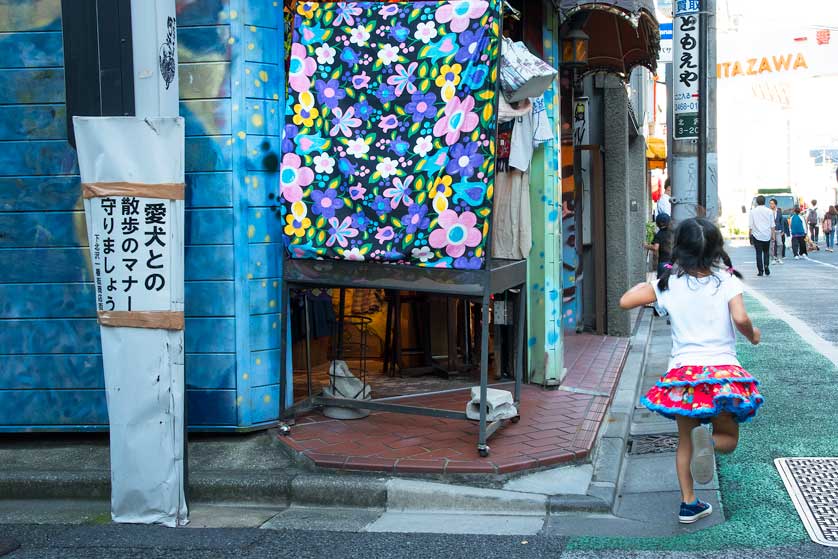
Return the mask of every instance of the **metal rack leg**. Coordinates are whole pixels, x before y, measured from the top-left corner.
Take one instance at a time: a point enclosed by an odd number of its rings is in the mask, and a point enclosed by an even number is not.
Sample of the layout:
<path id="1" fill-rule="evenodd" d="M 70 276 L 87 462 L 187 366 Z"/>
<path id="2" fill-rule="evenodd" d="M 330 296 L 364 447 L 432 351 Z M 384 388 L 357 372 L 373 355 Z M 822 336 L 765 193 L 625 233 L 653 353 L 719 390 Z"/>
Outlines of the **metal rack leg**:
<path id="1" fill-rule="evenodd" d="M 486 457 L 489 453 L 489 448 L 486 443 L 487 439 L 487 419 L 486 415 L 487 409 L 488 367 L 489 367 L 488 360 L 489 327 L 488 323 L 489 317 L 489 299 L 486 295 L 482 301 L 481 328 L 481 353 L 480 357 L 481 361 L 480 372 L 480 410 L 478 451 L 481 457 Z"/>
<path id="2" fill-rule="evenodd" d="M 526 285 L 522 285 L 517 299 L 516 326 L 517 330 L 515 344 L 516 349 L 515 362 L 515 377 L 514 398 L 515 402 L 520 403 L 521 399 L 521 389 L 523 376 L 524 362 L 526 354 L 525 338 L 526 324 Z"/>
<path id="3" fill-rule="evenodd" d="M 306 363 L 307 398 L 311 398 L 313 390 L 312 383 L 312 370 L 311 347 L 311 335 L 310 312 L 308 292 L 304 294 L 305 329 L 306 341 L 305 343 Z"/>

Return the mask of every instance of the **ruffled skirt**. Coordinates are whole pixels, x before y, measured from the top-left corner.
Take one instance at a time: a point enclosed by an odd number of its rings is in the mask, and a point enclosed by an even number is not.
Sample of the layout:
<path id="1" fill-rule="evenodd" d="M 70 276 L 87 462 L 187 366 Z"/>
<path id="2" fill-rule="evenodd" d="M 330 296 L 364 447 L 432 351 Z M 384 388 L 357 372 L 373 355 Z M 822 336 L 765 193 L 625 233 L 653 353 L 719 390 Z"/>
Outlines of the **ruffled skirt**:
<path id="1" fill-rule="evenodd" d="M 640 401 L 649 409 L 673 420 L 678 416 L 696 418 L 707 424 L 713 417 L 723 413 L 731 413 L 736 421 L 741 423 L 750 420 L 765 400 L 758 390 L 758 381 L 740 366 L 732 365 L 720 366 L 687 366 L 671 370 L 655 384 Z"/>

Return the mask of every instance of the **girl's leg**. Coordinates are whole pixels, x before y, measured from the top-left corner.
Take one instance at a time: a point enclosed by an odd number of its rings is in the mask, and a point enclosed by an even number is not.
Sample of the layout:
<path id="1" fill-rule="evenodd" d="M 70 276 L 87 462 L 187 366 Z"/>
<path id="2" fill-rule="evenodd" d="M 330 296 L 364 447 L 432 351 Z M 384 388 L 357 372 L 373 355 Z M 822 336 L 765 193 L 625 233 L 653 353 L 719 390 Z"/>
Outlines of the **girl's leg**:
<path id="1" fill-rule="evenodd" d="M 720 453 L 730 453 L 734 451 L 738 444 L 739 432 L 739 425 L 734 419 L 732 414 L 724 413 L 712 419 L 713 431 L 713 437 L 715 450 Z"/>
<path id="2" fill-rule="evenodd" d="M 682 496 L 682 501 L 686 503 L 693 503 L 696 498 L 694 487 L 694 482 L 690 470 L 690 464 L 692 456 L 692 448 L 691 435 L 692 429 L 700 425 L 699 421 L 695 419 L 684 417 L 678 417 L 677 422 L 679 437 L 679 441 L 676 456 L 676 469 Z"/>

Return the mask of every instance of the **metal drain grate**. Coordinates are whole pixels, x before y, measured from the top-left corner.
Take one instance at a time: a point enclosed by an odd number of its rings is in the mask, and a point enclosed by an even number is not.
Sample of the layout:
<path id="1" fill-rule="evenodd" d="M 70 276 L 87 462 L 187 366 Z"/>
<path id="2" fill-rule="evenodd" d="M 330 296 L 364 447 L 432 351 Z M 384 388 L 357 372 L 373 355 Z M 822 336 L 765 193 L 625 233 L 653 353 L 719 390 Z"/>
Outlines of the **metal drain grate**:
<path id="1" fill-rule="evenodd" d="M 629 454 L 635 455 L 650 454 L 656 454 L 673 452 L 677 449 L 678 439 L 677 435 L 666 434 L 661 435 L 640 435 L 629 438 Z"/>
<path id="2" fill-rule="evenodd" d="M 828 547 L 838 547 L 838 458 L 776 458 L 775 464 L 783 480 L 787 490 L 807 531 L 814 542 Z"/>

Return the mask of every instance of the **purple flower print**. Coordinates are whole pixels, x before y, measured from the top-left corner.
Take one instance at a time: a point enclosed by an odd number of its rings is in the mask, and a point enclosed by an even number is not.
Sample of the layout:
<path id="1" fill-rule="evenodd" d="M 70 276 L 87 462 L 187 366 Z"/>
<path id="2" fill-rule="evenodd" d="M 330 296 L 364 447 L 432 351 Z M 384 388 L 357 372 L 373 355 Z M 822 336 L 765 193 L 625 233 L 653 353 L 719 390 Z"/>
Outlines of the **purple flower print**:
<path id="1" fill-rule="evenodd" d="M 335 216 L 335 210 L 341 209 L 344 205 L 344 201 L 337 197 L 337 190 L 329 188 L 326 192 L 315 190 L 312 192 L 311 197 L 314 202 L 313 211 L 314 215 L 321 215 L 325 218 L 329 219 Z"/>
<path id="2" fill-rule="evenodd" d="M 384 103 L 387 103 L 395 99 L 394 88 L 386 85 L 382 85 L 379 89 L 377 97 Z"/>
<path id="3" fill-rule="evenodd" d="M 370 78 L 365 71 L 360 74 L 352 76 L 352 84 L 355 89 L 362 89 L 368 87 L 371 78 Z"/>
<path id="4" fill-rule="evenodd" d="M 341 223 L 337 217 L 333 217 L 329 219 L 330 227 L 328 231 L 330 236 L 326 242 L 326 246 L 331 247 L 337 242 L 340 246 L 346 248 L 349 244 L 348 239 L 358 237 L 359 231 L 352 227 L 352 217 L 346 216 Z"/>
<path id="5" fill-rule="evenodd" d="M 405 227 L 408 234 L 413 234 L 420 230 L 424 230 L 428 228 L 430 224 L 430 220 L 427 216 L 428 208 L 423 204 L 414 204 L 408 207 L 408 213 L 402 217 L 402 222 Z"/>
<path id="6" fill-rule="evenodd" d="M 355 115 L 364 120 L 368 120 L 372 114 L 373 109 L 366 100 L 360 102 L 355 105 Z"/>
<path id="7" fill-rule="evenodd" d="M 355 16 L 361 15 L 364 11 L 354 2 L 339 2 L 336 9 L 337 15 L 333 23 L 334 26 L 339 26 L 344 25 L 351 26 L 355 26 Z"/>
<path id="8" fill-rule="evenodd" d="M 418 66 L 418 62 L 411 62 L 406 69 L 403 64 L 396 64 L 395 69 L 395 75 L 388 77 L 387 84 L 395 86 L 394 94 L 400 97 L 405 90 L 410 94 L 416 93 L 417 89 L 414 83 L 416 78 L 413 74 Z"/>
<path id="9" fill-rule="evenodd" d="M 404 179 L 404 182 L 398 177 L 393 178 L 393 187 L 389 188 L 384 191 L 384 196 L 391 199 L 390 207 L 395 210 L 402 202 L 405 206 L 409 206 L 413 205 L 413 201 L 410 195 L 412 191 L 410 187 L 414 179 L 413 175 Z"/>
<path id="10" fill-rule="evenodd" d="M 380 216 L 387 214 L 390 208 L 390 200 L 384 197 L 379 195 L 375 199 L 371 205 L 371 209 Z"/>
<path id="11" fill-rule="evenodd" d="M 295 149 L 295 144 L 293 140 L 297 135 L 299 131 L 298 127 L 292 124 L 287 124 L 284 129 L 284 133 L 282 139 L 281 148 L 283 153 L 293 152 Z"/>
<path id="12" fill-rule="evenodd" d="M 471 257 L 463 256 L 455 259 L 453 264 L 454 268 L 459 269 L 481 269 L 484 260 L 480 257 Z"/>
<path id="13" fill-rule="evenodd" d="M 437 113 L 437 109 L 434 105 L 436 101 L 436 96 L 433 92 L 425 94 L 421 93 L 412 94 L 411 101 L 406 104 L 405 109 L 408 114 L 412 114 L 413 122 L 419 122 L 426 119 L 434 118 Z"/>
<path id="14" fill-rule="evenodd" d="M 390 31 L 388 35 L 400 43 L 406 41 L 409 36 L 410 30 L 399 22 L 392 26 Z"/>
<path id="15" fill-rule="evenodd" d="M 395 139 L 390 142 L 389 147 L 392 152 L 401 157 L 406 154 L 410 147 L 410 143 L 405 140 L 398 135 Z"/>
<path id="16" fill-rule="evenodd" d="M 456 54 L 455 59 L 457 62 L 464 63 L 478 58 L 482 51 L 482 43 L 485 31 L 484 27 L 479 27 L 476 31 L 467 30 L 461 33 L 458 38 L 461 47 Z"/>
<path id="17" fill-rule="evenodd" d="M 370 224 L 370 220 L 364 213 L 358 212 L 351 215 L 352 226 L 359 230 L 364 230 Z"/>
<path id="18" fill-rule="evenodd" d="M 338 80 L 334 79 L 331 79 L 327 82 L 318 79 L 315 84 L 318 102 L 332 109 L 336 108 L 341 100 L 346 97 L 346 93 L 340 86 Z"/>
<path id="19" fill-rule="evenodd" d="M 450 174 L 459 174 L 464 178 L 470 178 L 474 173 L 476 168 L 480 166 L 484 161 L 484 156 L 478 153 L 477 154 L 478 146 L 476 142 L 470 142 L 466 144 L 459 143 L 453 146 L 450 151 L 450 159 L 446 167 L 446 171 Z"/>

